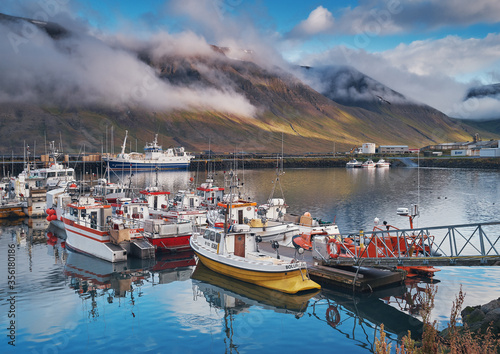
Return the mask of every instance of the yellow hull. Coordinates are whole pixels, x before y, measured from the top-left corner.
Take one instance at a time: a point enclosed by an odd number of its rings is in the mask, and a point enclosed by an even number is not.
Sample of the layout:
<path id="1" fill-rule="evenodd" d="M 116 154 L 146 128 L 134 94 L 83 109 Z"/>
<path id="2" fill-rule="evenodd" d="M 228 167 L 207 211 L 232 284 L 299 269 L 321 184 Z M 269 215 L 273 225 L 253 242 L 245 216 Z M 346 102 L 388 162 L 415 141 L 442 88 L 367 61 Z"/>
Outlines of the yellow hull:
<path id="1" fill-rule="evenodd" d="M 239 268 L 214 261 L 202 255 L 195 251 L 195 252 L 200 260 L 205 266 L 214 271 L 239 280 L 282 292 L 293 294 L 303 291 L 316 289 L 317 290 L 321 288 L 320 285 L 309 279 L 305 270 L 299 269 L 283 272 L 265 272 L 255 271 Z"/>
<path id="2" fill-rule="evenodd" d="M 18 206 L 20 207 L 15 206 L 17 207 L 6 207 L 0 208 L 0 218 L 9 218 L 20 217 L 24 217 L 26 214 L 23 212 L 22 207 Z"/>

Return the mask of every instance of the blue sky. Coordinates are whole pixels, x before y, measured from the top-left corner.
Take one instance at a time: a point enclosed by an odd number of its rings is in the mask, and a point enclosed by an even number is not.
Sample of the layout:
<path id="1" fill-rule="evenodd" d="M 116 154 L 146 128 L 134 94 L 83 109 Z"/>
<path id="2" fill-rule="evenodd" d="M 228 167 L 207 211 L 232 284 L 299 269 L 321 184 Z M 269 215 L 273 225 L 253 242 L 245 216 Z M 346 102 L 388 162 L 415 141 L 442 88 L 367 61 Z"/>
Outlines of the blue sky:
<path id="1" fill-rule="evenodd" d="M 278 65 L 285 63 L 316 66 L 327 65 L 350 65 L 406 96 L 439 109 L 448 114 L 468 118 L 470 108 L 459 107 L 467 89 L 474 85 L 500 83 L 500 0 L 377 0 L 311 1 L 287 0 L 144 0 L 140 1 L 120 0 L 43 0 L 39 1 L 3 0 L 4 12 L 29 17 L 41 9 L 56 18 L 57 10 L 66 11 L 72 18 L 82 22 L 97 36 L 121 36 L 147 39 L 161 33 L 184 38 L 194 35 L 209 44 L 250 49 L 267 57 L 269 62 Z M 492 111 L 500 112 L 500 100 L 489 100 L 483 106 L 475 104 L 473 115 L 485 117 Z"/>

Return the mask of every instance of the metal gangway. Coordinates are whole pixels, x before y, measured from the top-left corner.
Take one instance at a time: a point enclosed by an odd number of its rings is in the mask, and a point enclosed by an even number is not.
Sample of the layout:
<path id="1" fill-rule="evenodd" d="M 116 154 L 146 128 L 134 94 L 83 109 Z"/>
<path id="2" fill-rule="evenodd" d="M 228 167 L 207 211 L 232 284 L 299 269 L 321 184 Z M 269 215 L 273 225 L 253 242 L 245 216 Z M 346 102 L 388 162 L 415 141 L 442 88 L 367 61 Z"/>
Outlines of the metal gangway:
<path id="1" fill-rule="evenodd" d="M 485 266 L 500 265 L 500 222 L 493 222 L 407 229 L 375 230 L 371 232 L 361 231 L 355 234 L 342 234 L 325 240 L 317 239 L 313 245 L 313 257 L 324 265 L 337 266 L 342 265 L 349 266 L 380 266 L 385 267 L 408 266 Z"/>

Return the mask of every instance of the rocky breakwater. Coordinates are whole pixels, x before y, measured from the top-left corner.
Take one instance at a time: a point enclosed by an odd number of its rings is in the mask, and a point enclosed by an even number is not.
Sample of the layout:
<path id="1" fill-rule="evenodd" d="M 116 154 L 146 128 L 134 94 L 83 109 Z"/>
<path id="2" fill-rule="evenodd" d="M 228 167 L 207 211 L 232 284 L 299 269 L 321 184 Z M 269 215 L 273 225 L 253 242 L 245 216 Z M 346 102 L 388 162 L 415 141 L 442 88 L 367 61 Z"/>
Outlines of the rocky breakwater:
<path id="1" fill-rule="evenodd" d="M 486 304 L 471 307 L 471 306 L 466 307 L 461 313 L 463 323 L 468 325 L 469 331 L 485 333 L 487 328 L 490 327 L 492 333 L 498 337 L 500 337 L 500 298 L 493 300 Z"/>

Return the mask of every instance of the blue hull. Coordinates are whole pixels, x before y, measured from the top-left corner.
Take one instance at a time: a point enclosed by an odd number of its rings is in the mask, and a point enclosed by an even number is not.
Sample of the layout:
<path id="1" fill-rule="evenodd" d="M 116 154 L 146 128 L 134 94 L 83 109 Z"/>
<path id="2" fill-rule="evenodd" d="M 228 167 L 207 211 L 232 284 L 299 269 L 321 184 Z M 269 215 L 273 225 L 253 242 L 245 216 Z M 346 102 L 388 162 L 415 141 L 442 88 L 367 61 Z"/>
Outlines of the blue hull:
<path id="1" fill-rule="evenodd" d="M 131 171 L 142 171 L 146 172 L 159 170 L 160 171 L 188 169 L 189 163 L 141 163 L 112 161 L 108 161 L 108 165 L 111 170 L 123 170 L 124 172 Z"/>

